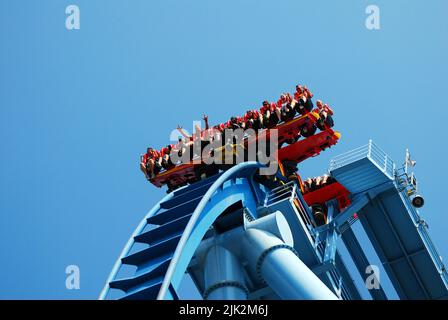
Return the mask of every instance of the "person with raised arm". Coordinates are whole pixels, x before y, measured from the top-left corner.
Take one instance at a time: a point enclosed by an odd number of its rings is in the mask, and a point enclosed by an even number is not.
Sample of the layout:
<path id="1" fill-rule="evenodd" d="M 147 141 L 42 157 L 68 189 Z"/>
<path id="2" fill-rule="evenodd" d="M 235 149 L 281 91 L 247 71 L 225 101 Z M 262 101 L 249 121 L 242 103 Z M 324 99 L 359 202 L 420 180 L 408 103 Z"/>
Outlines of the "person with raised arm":
<path id="1" fill-rule="evenodd" d="M 316 110 L 319 115 L 319 119 L 317 123 L 317 125 L 320 130 L 324 130 L 326 127 L 330 128 L 334 126 L 334 122 L 332 117 L 333 113 L 333 111 L 329 106 L 328 104 L 324 104 L 321 100 L 317 100 L 316 103 Z"/>
<path id="2" fill-rule="evenodd" d="M 294 107 L 298 113 L 302 114 L 303 115 L 309 112 L 313 109 L 313 104 L 311 98 L 312 100 L 313 95 L 309 89 L 305 86 L 299 84 L 297 85 L 296 86 L 296 90 L 294 94 Z"/>
<path id="3" fill-rule="evenodd" d="M 281 120 L 285 122 L 287 122 L 293 119 L 296 113 L 296 111 L 292 106 L 291 104 L 293 99 L 289 93 L 283 93 L 277 102 L 277 106 L 281 111 Z"/>
<path id="4" fill-rule="evenodd" d="M 262 127 L 262 116 L 258 110 L 247 110 L 245 114 L 243 118 L 244 118 L 245 128 L 248 129 L 260 130 Z"/>
<path id="5" fill-rule="evenodd" d="M 260 108 L 260 112 L 262 115 L 263 123 L 262 123 L 264 128 L 272 128 L 274 127 L 280 122 L 281 118 L 281 110 L 277 106 L 275 103 L 268 103 L 270 102 L 266 100 L 262 102 L 262 107 Z"/>

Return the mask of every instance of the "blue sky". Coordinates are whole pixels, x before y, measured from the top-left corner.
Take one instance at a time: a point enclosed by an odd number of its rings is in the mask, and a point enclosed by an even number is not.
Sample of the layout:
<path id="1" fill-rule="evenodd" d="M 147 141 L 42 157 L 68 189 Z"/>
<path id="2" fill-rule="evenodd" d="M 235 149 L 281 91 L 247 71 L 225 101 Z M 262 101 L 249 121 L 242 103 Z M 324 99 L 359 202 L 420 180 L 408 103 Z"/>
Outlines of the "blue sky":
<path id="1" fill-rule="evenodd" d="M 223 121 L 252 107 L 258 107 L 263 99 L 275 99 L 282 91 L 291 90 L 299 82 L 307 84 L 317 97 L 327 101 L 334 108 L 336 127 L 342 134 L 342 142 L 319 157 L 306 161 L 300 169 L 303 176 L 320 174 L 326 171 L 330 157 L 366 143 L 370 137 L 399 163 L 407 146 L 418 161 L 416 172 L 427 203 L 421 212 L 430 225 L 429 231 L 442 256 L 448 259 L 448 251 L 445 219 L 446 143 L 446 102 L 448 65 L 447 60 L 448 3 L 443 0 L 421 1 L 329 1 L 279 1 L 255 0 L 238 1 L 48 0 L 2 0 L 0 4 L 0 125 L 1 148 L 0 185 L 0 252 L 0 298 L 71 299 L 93 299 L 97 297 L 116 258 L 139 221 L 164 193 L 146 182 L 138 168 L 138 158 L 148 145 L 160 147 L 168 143 L 169 134 L 179 123 L 188 128 L 206 112 L 212 122 Z M 381 11 L 381 30 L 371 31 L 365 28 L 365 9 L 368 4 L 378 5 Z M 65 27 L 65 8 L 70 4 L 78 5 L 81 12 L 81 30 L 68 31 Z M 71 264 L 79 265 L 81 272 L 81 290 L 65 289 L 65 267 Z"/>

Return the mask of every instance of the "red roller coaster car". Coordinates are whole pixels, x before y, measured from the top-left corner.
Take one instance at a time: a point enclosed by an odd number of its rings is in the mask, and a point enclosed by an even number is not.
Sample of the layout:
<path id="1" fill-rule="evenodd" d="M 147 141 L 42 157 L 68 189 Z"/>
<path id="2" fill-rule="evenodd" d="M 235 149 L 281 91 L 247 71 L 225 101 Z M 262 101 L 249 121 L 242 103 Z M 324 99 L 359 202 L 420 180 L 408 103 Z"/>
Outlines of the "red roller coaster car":
<path id="1" fill-rule="evenodd" d="M 295 118 L 285 123 L 280 124 L 274 128 L 261 130 L 256 136 L 251 136 L 244 140 L 244 147 L 257 142 L 260 138 L 264 138 L 268 141 L 271 134 L 271 130 L 275 129 L 278 130 L 278 144 L 280 147 L 277 154 L 277 162 L 288 161 L 299 163 L 310 157 L 314 157 L 324 150 L 336 144 L 340 137 L 340 133 L 329 128 L 311 136 L 302 139 L 282 147 L 284 143 L 295 141 L 304 126 L 308 124 L 315 125 L 319 117 L 318 113 L 312 112 Z M 149 181 L 158 188 L 168 184 L 170 189 L 174 189 L 188 183 L 193 183 L 199 180 L 201 173 L 207 172 L 207 165 L 203 163 L 190 162 L 178 165 L 171 169 L 160 173 L 154 178 Z"/>

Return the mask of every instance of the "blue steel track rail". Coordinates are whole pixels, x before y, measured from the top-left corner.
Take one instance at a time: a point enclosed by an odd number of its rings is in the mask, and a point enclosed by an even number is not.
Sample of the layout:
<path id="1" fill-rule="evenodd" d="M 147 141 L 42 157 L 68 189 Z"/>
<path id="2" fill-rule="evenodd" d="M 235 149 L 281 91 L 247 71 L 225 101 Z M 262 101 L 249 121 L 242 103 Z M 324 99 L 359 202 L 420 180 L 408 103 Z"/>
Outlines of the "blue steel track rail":
<path id="1" fill-rule="evenodd" d="M 255 213 L 261 196 L 252 179 L 253 173 L 264 165 L 254 162 L 244 162 L 230 169 L 221 174 L 175 191 L 165 197 L 155 205 L 140 223 L 123 249 L 110 274 L 99 298 L 105 300 L 111 288 L 125 291 L 124 299 L 177 299 L 176 291 L 194 252 L 206 232 L 220 213 L 233 203 L 241 201 Z M 137 267 L 133 276 L 126 278 L 119 278 L 118 274 L 123 265 L 132 265 Z M 146 243 L 148 247 L 135 253 L 130 253 L 135 243 Z"/>

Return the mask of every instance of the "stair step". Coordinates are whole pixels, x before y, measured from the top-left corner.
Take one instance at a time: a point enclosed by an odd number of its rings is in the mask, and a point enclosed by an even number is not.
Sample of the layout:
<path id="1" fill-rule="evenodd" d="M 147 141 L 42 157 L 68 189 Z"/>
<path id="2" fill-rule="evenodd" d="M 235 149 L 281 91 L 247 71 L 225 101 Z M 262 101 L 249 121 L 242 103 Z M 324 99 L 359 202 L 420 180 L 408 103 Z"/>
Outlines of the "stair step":
<path id="1" fill-rule="evenodd" d="M 134 237 L 134 242 L 145 243 L 152 245 L 158 242 L 174 235 L 182 234 L 182 233 L 191 217 L 191 213 L 187 215 L 180 218 L 169 222 L 153 229 L 138 235 L 138 236 Z"/>
<path id="2" fill-rule="evenodd" d="M 174 207 L 163 211 L 147 219 L 147 223 L 149 224 L 162 225 L 187 215 L 193 213 L 198 204 L 202 200 L 202 196 L 201 196 Z"/>
<path id="3" fill-rule="evenodd" d="M 175 251 L 175 249 L 182 235 L 178 235 L 173 237 L 162 242 L 160 242 L 150 247 L 143 250 L 127 256 L 122 259 L 122 263 L 130 265 L 140 266 L 151 261 L 169 254 Z"/>
<path id="4" fill-rule="evenodd" d="M 159 277 L 159 278 L 154 279 L 154 281 L 150 284 L 141 289 L 126 295 L 119 300 L 154 300 L 156 299 L 161 287 L 163 281 L 163 277 Z"/>
<path id="5" fill-rule="evenodd" d="M 109 284 L 111 288 L 118 289 L 127 292 L 131 289 L 146 282 L 153 282 L 150 281 L 164 276 L 166 272 L 171 261 L 171 258 L 167 258 L 160 263 L 156 265 L 151 269 L 140 275 L 135 277 L 120 279 L 113 281 Z"/>
<path id="6" fill-rule="evenodd" d="M 181 195 L 187 192 L 189 192 L 196 189 L 205 187 L 209 186 L 215 182 L 218 178 L 220 175 L 220 174 L 205 179 L 188 186 L 189 187 L 184 188 L 174 191 L 174 197 L 180 196 Z"/>
<path id="7" fill-rule="evenodd" d="M 194 199 L 204 195 L 210 187 L 212 183 L 210 183 L 190 190 L 161 203 L 160 206 L 163 209 L 169 209 L 177 206 L 192 199 Z"/>

